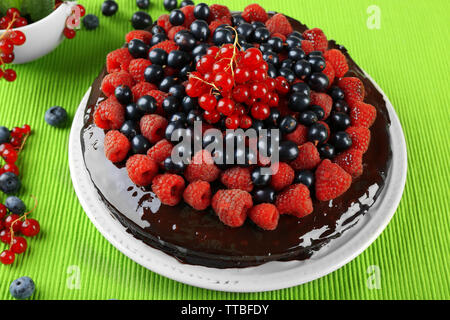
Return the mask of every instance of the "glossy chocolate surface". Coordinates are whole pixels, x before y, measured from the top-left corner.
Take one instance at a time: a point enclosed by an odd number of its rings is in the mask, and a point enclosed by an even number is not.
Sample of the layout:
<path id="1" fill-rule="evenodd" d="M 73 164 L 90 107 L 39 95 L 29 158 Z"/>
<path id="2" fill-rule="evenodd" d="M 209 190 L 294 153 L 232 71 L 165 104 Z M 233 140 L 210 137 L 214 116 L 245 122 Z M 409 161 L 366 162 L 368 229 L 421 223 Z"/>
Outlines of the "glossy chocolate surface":
<path id="1" fill-rule="evenodd" d="M 366 91 L 366 96 L 364 101 L 375 106 L 377 110 L 377 118 L 371 129 L 371 144 L 363 159 L 364 171 L 362 176 L 354 180 L 350 188 L 345 194 L 330 202 L 320 202 L 313 198 L 314 212 L 308 216 L 300 219 L 287 215 L 281 215 L 277 230 L 265 231 L 259 228 L 248 219 L 242 228 L 231 228 L 222 224 L 211 209 L 199 213 L 183 203 L 175 207 L 163 206 L 149 188 L 139 188 L 131 182 L 123 165 L 115 165 L 106 159 L 103 149 L 104 132 L 93 124 L 93 113 L 97 104 L 104 98 L 100 89 L 101 81 L 106 73 L 105 69 L 94 82 L 84 117 L 85 124 L 80 135 L 86 167 L 101 199 L 110 210 L 112 215 L 117 219 L 138 239 L 175 257 L 185 263 L 221 268 L 252 266 L 275 260 L 301 260 L 310 258 L 315 252 L 358 222 L 373 204 L 382 190 L 390 165 L 391 154 L 389 134 L 388 130 L 390 123 L 385 101 L 383 97 L 350 57 L 345 49 L 330 40 L 330 48 L 340 48 L 348 58 L 350 70 L 346 76 L 356 76 L 363 81 Z M 295 30 L 304 31 L 307 27 L 297 21 L 290 19 Z"/>

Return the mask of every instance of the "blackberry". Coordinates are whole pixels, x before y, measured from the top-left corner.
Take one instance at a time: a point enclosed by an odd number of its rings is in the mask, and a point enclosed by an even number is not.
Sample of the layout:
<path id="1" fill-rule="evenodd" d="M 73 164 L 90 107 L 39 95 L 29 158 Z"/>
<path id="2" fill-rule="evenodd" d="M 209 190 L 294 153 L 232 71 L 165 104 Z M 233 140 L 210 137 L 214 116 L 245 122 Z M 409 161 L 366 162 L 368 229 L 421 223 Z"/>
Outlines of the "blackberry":
<path id="1" fill-rule="evenodd" d="M 213 43 L 217 46 L 221 46 L 221 45 L 229 43 L 233 43 L 233 37 L 231 31 L 230 31 L 226 29 L 221 29 L 217 28 L 213 35 Z"/>
<path id="2" fill-rule="evenodd" d="M 304 79 L 308 77 L 311 74 L 312 70 L 310 63 L 305 60 L 300 60 L 296 62 L 293 68 L 293 70 L 296 75 L 299 79 Z"/>
<path id="3" fill-rule="evenodd" d="M 254 30 L 251 24 L 244 22 L 237 27 L 236 30 L 238 34 L 240 39 L 248 40 L 252 40 L 253 32 Z"/>
<path id="4" fill-rule="evenodd" d="M 278 56 L 275 52 L 271 51 L 268 51 L 263 53 L 263 59 L 268 63 L 270 63 L 275 66 L 278 66 L 280 62 L 280 60 Z M 284 69 L 286 68 L 281 68 Z"/>
<path id="5" fill-rule="evenodd" d="M 260 44 L 265 42 L 270 38 L 270 34 L 269 30 L 265 27 L 260 27 L 254 30 L 253 37 L 254 42 L 258 43 Z"/>
<path id="6" fill-rule="evenodd" d="M 292 60 L 288 58 L 284 60 L 283 60 L 280 65 L 280 68 L 285 68 L 290 69 L 292 70 L 294 66 L 295 62 Z"/>
<path id="7" fill-rule="evenodd" d="M 280 68 L 279 72 L 280 76 L 284 77 L 290 83 L 294 82 L 295 78 L 296 78 L 294 72 L 290 69 L 284 68 Z"/>
<path id="8" fill-rule="evenodd" d="M 155 34 L 154 34 L 150 42 L 150 45 L 153 46 L 168 39 L 165 33 L 157 33 Z"/>
<path id="9" fill-rule="evenodd" d="M 330 123 L 333 129 L 338 130 L 344 130 L 348 128 L 351 124 L 351 120 L 348 114 L 343 112 L 333 112 L 330 117 Z"/>
<path id="10" fill-rule="evenodd" d="M 272 37 L 268 39 L 267 44 L 269 44 L 272 48 L 272 50 L 278 53 L 282 51 L 283 49 L 283 40 L 278 37 Z"/>
<path id="11" fill-rule="evenodd" d="M 321 106 L 315 105 L 311 105 L 309 108 L 309 110 L 313 111 L 317 116 L 318 120 L 322 120 L 323 119 L 325 115 L 325 111 L 324 110 Z"/>
<path id="12" fill-rule="evenodd" d="M 338 101 L 334 101 L 333 106 L 333 110 L 335 110 L 337 112 L 349 113 L 350 109 L 347 103 L 343 100 L 336 100 Z"/>
<path id="13" fill-rule="evenodd" d="M 283 134 L 287 134 L 292 132 L 296 129 L 297 125 L 297 121 L 296 120 L 293 116 L 287 115 L 281 119 L 279 126 L 280 130 Z"/>
<path id="14" fill-rule="evenodd" d="M 169 89 L 169 93 L 170 95 L 175 97 L 180 100 L 186 95 L 185 92 L 185 88 L 184 86 L 180 84 L 176 84 Z"/>
<path id="15" fill-rule="evenodd" d="M 333 101 L 342 100 L 346 97 L 345 96 L 344 91 L 340 88 L 336 86 L 332 86 L 329 91 L 330 96 L 332 97 Z"/>
<path id="16" fill-rule="evenodd" d="M 301 39 L 295 36 L 290 36 L 286 39 L 286 43 L 289 49 L 297 48 L 301 48 Z"/>
<path id="17" fill-rule="evenodd" d="M 306 56 L 304 51 L 300 48 L 296 48 L 298 47 L 294 48 L 293 48 L 288 51 L 288 58 L 293 60 L 294 61 L 298 61 L 304 59 Z"/>
<path id="18" fill-rule="evenodd" d="M 232 26 L 236 27 L 240 25 L 241 24 L 246 22 L 242 16 L 240 15 L 233 15 L 232 18 Z"/>
<path id="19" fill-rule="evenodd" d="M 180 3 L 180 7 L 182 8 L 186 6 L 193 5 L 194 5 L 194 2 L 191 0 L 184 0 Z"/>
<path id="20" fill-rule="evenodd" d="M 291 86 L 291 92 L 295 93 L 299 93 L 304 95 L 308 97 L 310 97 L 310 90 L 309 86 L 305 83 L 301 82 L 297 83 L 296 83 Z"/>
<path id="21" fill-rule="evenodd" d="M 320 72 L 324 70 L 326 66 L 326 63 L 324 58 L 323 57 L 315 56 L 309 56 L 307 59 L 307 61 L 311 66 L 313 72 Z"/>
<path id="22" fill-rule="evenodd" d="M 169 67 L 176 68 L 180 68 L 187 64 L 189 61 L 189 57 L 188 53 L 178 50 L 173 50 L 175 51 L 171 51 L 168 55 L 167 64 Z"/>
<path id="23" fill-rule="evenodd" d="M 197 103 L 196 98 L 195 98 L 188 96 L 184 96 L 182 100 L 181 105 L 183 112 L 187 113 L 196 108 L 197 108 L 198 104 Z"/>
<path id="24" fill-rule="evenodd" d="M 128 44 L 128 50 L 133 57 L 137 59 L 138 58 L 147 58 L 147 56 L 149 48 L 142 40 L 136 39 L 132 39 Z"/>
<path id="25" fill-rule="evenodd" d="M 280 110 L 279 112 L 278 108 L 272 108 L 271 107 L 269 116 L 264 120 L 268 127 L 271 128 L 276 128 L 279 126 L 279 122 L 281 117 Z"/>
<path id="26" fill-rule="evenodd" d="M 175 162 L 173 161 L 172 157 L 168 156 L 164 161 L 164 166 L 165 170 L 171 173 L 179 173 L 183 172 L 186 167 L 186 166 L 183 161 L 179 161 Z"/>
<path id="27" fill-rule="evenodd" d="M 173 96 L 168 96 L 163 100 L 162 107 L 165 113 L 165 114 L 169 115 L 173 114 L 178 111 L 179 106 L 179 102 L 177 98 Z"/>
<path id="28" fill-rule="evenodd" d="M 165 30 L 160 26 L 158 25 L 154 25 L 151 30 L 151 32 L 153 35 L 162 33 L 165 34 Z"/>

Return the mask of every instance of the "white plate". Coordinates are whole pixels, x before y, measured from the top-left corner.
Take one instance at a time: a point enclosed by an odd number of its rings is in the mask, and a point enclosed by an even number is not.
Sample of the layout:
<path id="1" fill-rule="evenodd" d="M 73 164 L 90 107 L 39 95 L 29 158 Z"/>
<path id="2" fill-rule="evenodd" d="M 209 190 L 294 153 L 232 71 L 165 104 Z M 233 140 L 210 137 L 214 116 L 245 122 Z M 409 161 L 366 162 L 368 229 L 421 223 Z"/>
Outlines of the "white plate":
<path id="1" fill-rule="evenodd" d="M 390 102 L 384 94 L 391 122 L 390 130 L 391 146 L 393 154 L 392 163 L 385 186 L 376 202 L 356 225 L 346 232 L 340 237 L 332 241 L 309 259 L 304 261 L 271 262 L 255 267 L 243 268 L 219 269 L 183 264 L 174 258 L 145 244 L 125 231 L 124 227 L 113 217 L 100 199 L 85 167 L 80 145 L 80 133 L 83 123 L 83 115 L 90 92 L 89 89 L 79 107 L 73 121 L 69 144 L 69 162 L 72 179 L 75 190 L 80 202 L 86 213 L 95 226 L 110 243 L 131 259 L 148 269 L 161 275 L 180 282 L 199 287 L 216 290 L 234 292 L 257 292 L 281 289 L 303 284 L 329 274 L 349 262 L 360 254 L 377 238 L 387 225 L 395 212 L 401 198 L 406 180 L 407 162 L 406 145 L 400 122 Z M 378 90 L 383 91 L 375 84 Z"/>

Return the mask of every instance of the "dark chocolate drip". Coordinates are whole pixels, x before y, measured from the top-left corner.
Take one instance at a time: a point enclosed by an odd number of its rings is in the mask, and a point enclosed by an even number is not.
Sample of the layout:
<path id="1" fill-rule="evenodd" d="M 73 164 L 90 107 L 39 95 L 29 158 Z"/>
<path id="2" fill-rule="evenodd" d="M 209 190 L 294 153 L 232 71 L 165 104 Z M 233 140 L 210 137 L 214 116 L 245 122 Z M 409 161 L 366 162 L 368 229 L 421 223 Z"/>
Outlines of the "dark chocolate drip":
<path id="1" fill-rule="evenodd" d="M 388 130 L 390 123 L 385 101 L 382 95 L 350 57 L 346 49 L 337 45 L 335 41 L 329 41 L 330 48 L 339 48 L 346 55 L 350 69 L 346 76 L 356 76 L 363 81 L 366 91 L 365 101 L 375 106 L 378 114 L 375 122 L 371 128 L 371 144 L 363 159 L 364 169 L 362 176 L 354 180 L 350 188 L 345 194 L 330 202 L 321 202 L 314 199 L 314 212 L 308 216 L 301 219 L 287 215 L 281 216 L 277 230 L 271 231 L 262 231 L 248 219 L 242 228 L 231 228 L 222 224 L 211 209 L 199 213 L 183 203 L 175 207 L 164 206 L 148 188 L 139 188 L 132 184 L 122 164 L 117 166 L 107 160 L 103 152 L 104 131 L 93 125 L 93 113 L 98 102 L 104 98 L 100 89 L 102 80 L 106 73 L 104 69 L 94 82 L 85 113 L 85 124 L 81 132 L 81 142 L 86 166 L 101 199 L 119 221 L 137 238 L 152 246 L 169 254 L 186 263 L 221 268 L 255 266 L 269 261 L 282 260 L 301 260 L 310 258 L 315 252 L 358 222 L 377 199 L 383 187 L 390 166 L 391 154 L 389 134 Z M 307 27 L 294 19 L 289 18 L 295 30 L 303 32 Z"/>

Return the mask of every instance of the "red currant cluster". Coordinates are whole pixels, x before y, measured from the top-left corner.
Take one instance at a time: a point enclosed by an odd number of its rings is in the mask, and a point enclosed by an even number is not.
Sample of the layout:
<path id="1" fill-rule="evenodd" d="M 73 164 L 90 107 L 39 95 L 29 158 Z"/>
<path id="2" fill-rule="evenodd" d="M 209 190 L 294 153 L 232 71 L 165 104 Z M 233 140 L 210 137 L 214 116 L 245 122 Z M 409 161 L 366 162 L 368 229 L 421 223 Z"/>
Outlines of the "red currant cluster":
<path id="1" fill-rule="evenodd" d="M 226 118 L 225 125 L 228 129 L 249 128 L 252 124 L 252 118 L 259 120 L 267 119 L 270 113 L 270 108 L 279 106 L 279 94 L 286 94 L 289 90 L 289 85 L 285 79 L 281 77 L 273 79 L 268 76 L 268 64 L 264 61 L 260 50 L 256 48 L 250 48 L 244 51 L 239 50 L 237 41 L 233 44 L 226 44 L 219 48 L 215 46 L 210 47 L 207 52 L 196 64 L 197 71 L 190 74 L 189 81 L 186 87 L 186 93 L 192 97 L 198 97 L 199 106 L 204 110 L 203 117 L 208 123 L 217 123 L 223 114 Z"/>
<path id="2" fill-rule="evenodd" d="M 66 22 L 66 26 L 63 32 L 65 37 L 68 39 L 73 39 L 76 35 L 76 33 L 75 28 L 79 26 L 80 24 L 80 18 L 84 16 L 86 14 L 86 10 L 85 9 L 82 5 L 79 4 L 75 6 L 75 7 L 72 11 L 72 15 L 68 18 Z M 62 3 L 58 3 L 60 4 L 56 4 L 56 6 L 58 6 Z"/>
<path id="3" fill-rule="evenodd" d="M 0 18 L 0 29 L 6 29 L 6 32 L 0 35 L 0 79 L 4 78 L 5 80 L 10 82 L 14 81 L 17 77 L 16 72 L 12 69 L 5 69 L 4 66 L 12 62 L 15 58 L 14 53 L 14 46 L 19 46 L 24 44 L 26 40 L 25 34 L 23 32 L 16 30 L 12 30 L 13 27 L 20 27 L 28 23 L 24 17 L 20 17 L 20 12 L 14 8 L 9 8 L 5 17 Z M 19 21 L 19 24 L 16 22 Z"/>
<path id="4" fill-rule="evenodd" d="M 37 220 L 27 218 L 31 211 L 20 216 L 17 214 L 9 212 L 6 206 L 0 203 L 0 241 L 9 245 L 9 249 L 3 251 L 0 255 L 0 262 L 3 264 L 10 264 L 14 262 L 15 258 L 15 254 L 23 253 L 27 247 L 27 242 L 25 238 L 20 236 L 15 235 L 19 233 L 25 236 L 32 237 L 38 234 L 40 230 L 40 226 Z M 29 125 L 24 125 L 22 128 L 15 127 L 11 130 L 9 142 L 0 145 L 0 156 L 6 163 L 0 170 L 0 176 L 4 173 L 9 172 L 14 173 L 17 177 L 19 174 L 19 170 L 16 164 L 19 154 L 22 150 L 28 137 L 31 133 L 31 129 Z"/>

